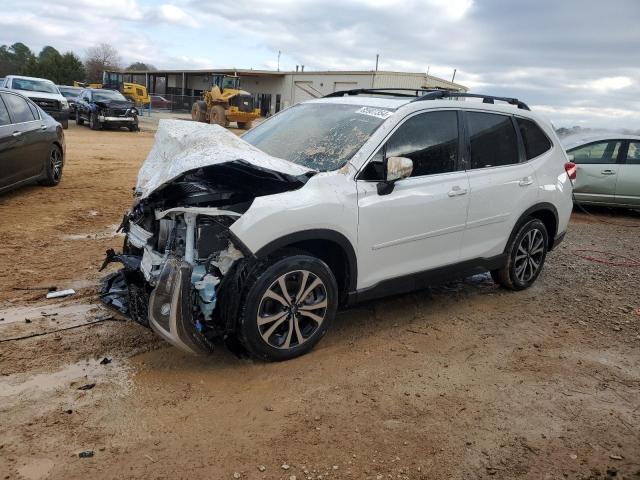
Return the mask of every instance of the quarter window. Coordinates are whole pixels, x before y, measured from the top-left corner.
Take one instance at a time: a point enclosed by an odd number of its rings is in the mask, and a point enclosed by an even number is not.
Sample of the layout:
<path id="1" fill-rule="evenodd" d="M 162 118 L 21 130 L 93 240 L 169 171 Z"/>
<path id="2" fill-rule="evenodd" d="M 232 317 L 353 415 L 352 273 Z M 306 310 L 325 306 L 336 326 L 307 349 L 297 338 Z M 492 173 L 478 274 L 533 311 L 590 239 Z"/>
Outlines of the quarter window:
<path id="1" fill-rule="evenodd" d="M 640 142 L 631 141 L 629 143 L 626 161 L 627 164 L 633 164 L 640 165 Z"/>
<path id="2" fill-rule="evenodd" d="M 387 158 L 394 156 L 410 158 L 413 162 L 412 177 L 445 173 L 455 171 L 458 152 L 458 136 L 457 115 L 456 111 L 438 111 L 419 114 L 409 119 L 400 126 L 393 134 L 387 143 L 385 154 Z"/>
<path id="3" fill-rule="evenodd" d="M 5 104 L 10 112 L 14 123 L 20 123 L 34 121 L 35 119 L 34 115 L 26 100 L 16 95 L 7 94 L 9 95 L 4 95 Z"/>
<path id="4" fill-rule="evenodd" d="M 531 120 L 522 118 L 515 118 L 524 144 L 527 161 L 528 160 L 534 158 L 546 152 L 551 148 L 551 144 L 548 138 L 539 126 Z"/>
<path id="5" fill-rule="evenodd" d="M 569 150 L 568 153 L 574 156 L 574 160 L 573 161 L 578 164 L 605 164 L 616 163 L 616 161 L 622 141 L 611 140 L 613 141 L 606 141 L 593 143 Z"/>
<path id="6" fill-rule="evenodd" d="M 514 164 L 519 162 L 517 135 L 512 123 L 511 117 L 497 114 L 474 112 L 467 112 L 467 122 L 469 131 L 471 162 L 470 168 L 474 169 Z"/>
<path id="7" fill-rule="evenodd" d="M 4 95 L 0 95 L 0 126 L 9 125 L 11 122 L 8 112 L 7 108 L 4 103 L 2 99 L 4 98 Z"/>

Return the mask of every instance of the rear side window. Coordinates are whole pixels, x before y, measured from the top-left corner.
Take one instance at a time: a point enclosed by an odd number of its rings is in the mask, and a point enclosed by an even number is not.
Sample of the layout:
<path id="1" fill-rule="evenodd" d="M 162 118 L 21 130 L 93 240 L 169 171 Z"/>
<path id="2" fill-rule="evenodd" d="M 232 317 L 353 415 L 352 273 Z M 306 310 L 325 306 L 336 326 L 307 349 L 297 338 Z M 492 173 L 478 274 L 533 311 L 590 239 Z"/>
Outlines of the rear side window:
<path id="1" fill-rule="evenodd" d="M 631 164 L 640 165 L 640 142 L 631 141 L 628 146 L 628 150 L 626 160 L 626 164 Z"/>
<path id="2" fill-rule="evenodd" d="M 394 133 L 386 144 L 386 150 L 385 154 L 387 158 L 393 156 L 410 158 L 413 162 L 412 177 L 445 173 L 455 171 L 458 151 L 458 136 L 457 115 L 455 111 L 440 111 L 424 113 L 414 116 L 401 125 Z"/>
<path id="3" fill-rule="evenodd" d="M 596 142 L 569 150 L 568 153 L 574 156 L 574 162 L 578 164 L 607 164 L 616 163 L 617 158 L 622 142 L 618 140 L 612 140 L 610 141 Z"/>
<path id="4" fill-rule="evenodd" d="M 539 126 L 531 120 L 522 118 L 515 118 L 524 144 L 527 161 L 528 160 L 534 158 L 548 151 L 551 147 L 551 142 Z"/>
<path id="5" fill-rule="evenodd" d="M 505 115 L 475 112 L 466 112 L 469 134 L 471 159 L 469 168 L 474 169 L 507 165 L 519 163 L 519 159 L 517 135 L 512 123 L 511 117 Z"/>
<path id="6" fill-rule="evenodd" d="M 36 119 L 26 100 L 16 95 L 4 95 L 4 100 L 7 107 L 11 114 L 14 123 L 20 123 L 32 121 Z"/>
<path id="7" fill-rule="evenodd" d="M 0 126 L 9 125 L 11 122 L 8 112 L 7 108 L 4 103 L 3 101 L 4 95 L 0 95 Z"/>

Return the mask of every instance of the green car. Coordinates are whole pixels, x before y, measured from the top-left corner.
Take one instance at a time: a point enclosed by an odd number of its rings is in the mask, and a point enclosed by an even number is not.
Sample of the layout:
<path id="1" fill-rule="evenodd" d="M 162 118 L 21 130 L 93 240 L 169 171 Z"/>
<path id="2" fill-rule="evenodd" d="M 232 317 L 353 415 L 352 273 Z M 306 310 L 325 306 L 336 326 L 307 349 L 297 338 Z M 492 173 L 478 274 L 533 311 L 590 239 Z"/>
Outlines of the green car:
<path id="1" fill-rule="evenodd" d="M 564 138 L 562 142 L 568 155 L 573 157 L 573 161 L 577 166 L 577 177 L 574 183 L 574 189 L 575 201 L 582 204 L 588 204 L 614 206 L 633 208 L 640 208 L 640 136 L 609 134 L 602 134 L 595 136 L 575 135 Z"/>

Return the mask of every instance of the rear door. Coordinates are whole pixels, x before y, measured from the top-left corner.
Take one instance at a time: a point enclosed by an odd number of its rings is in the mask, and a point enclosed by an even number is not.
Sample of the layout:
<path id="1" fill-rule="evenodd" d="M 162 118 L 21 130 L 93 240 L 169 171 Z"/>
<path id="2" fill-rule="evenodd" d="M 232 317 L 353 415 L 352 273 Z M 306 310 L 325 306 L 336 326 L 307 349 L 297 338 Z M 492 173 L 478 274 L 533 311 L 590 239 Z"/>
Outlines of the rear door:
<path id="1" fill-rule="evenodd" d="M 49 146 L 43 140 L 43 130 L 46 128 L 40 118 L 40 114 L 36 107 L 21 96 L 9 93 L 4 93 L 4 100 L 12 119 L 14 128 L 13 135 L 20 138 L 21 144 L 19 153 L 20 157 L 17 167 L 20 178 L 29 178 L 38 175 L 42 170 Z"/>
<path id="2" fill-rule="evenodd" d="M 482 111 L 465 111 L 468 151 L 466 164 L 470 187 L 469 209 L 461 252 L 461 261 L 482 258 L 488 258 L 502 253 L 516 221 L 525 210 L 536 203 L 537 195 L 537 184 L 532 163 L 526 161 L 524 150 L 520 145 L 518 129 L 512 115 Z"/>
<path id="3" fill-rule="evenodd" d="M 0 188 L 8 186 L 20 180 L 20 149 L 22 142 L 18 135 L 14 135 L 17 131 L 12 123 L 8 110 L 3 100 L 6 94 L 0 94 Z"/>
<path id="4" fill-rule="evenodd" d="M 627 141 L 623 150 L 623 159 L 618 166 L 618 170 L 615 195 L 616 204 L 635 207 L 640 206 L 640 141 Z"/>
<path id="5" fill-rule="evenodd" d="M 619 165 L 618 160 L 621 155 L 623 140 L 605 140 L 591 143 L 571 149 L 567 153 L 574 156 L 574 161 L 577 165 L 577 175 L 574 185 L 574 194 L 577 202 L 615 204 L 616 186 L 618 175 Z"/>
<path id="6" fill-rule="evenodd" d="M 362 172 L 357 182 L 359 214 L 358 231 L 358 245 L 359 257 L 358 272 L 359 288 L 370 287 L 382 281 L 457 263 L 467 213 L 468 197 L 468 182 L 466 173 L 460 168 L 458 153 L 460 149 L 458 113 L 455 109 L 417 113 L 402 122 L 380 148 Z M 393 192 L 380 195 L 376 189 L 382 173 L 383 158 L 398 156 L 410 158 L 414 165 L 412 175 L 395 183 Z"/>

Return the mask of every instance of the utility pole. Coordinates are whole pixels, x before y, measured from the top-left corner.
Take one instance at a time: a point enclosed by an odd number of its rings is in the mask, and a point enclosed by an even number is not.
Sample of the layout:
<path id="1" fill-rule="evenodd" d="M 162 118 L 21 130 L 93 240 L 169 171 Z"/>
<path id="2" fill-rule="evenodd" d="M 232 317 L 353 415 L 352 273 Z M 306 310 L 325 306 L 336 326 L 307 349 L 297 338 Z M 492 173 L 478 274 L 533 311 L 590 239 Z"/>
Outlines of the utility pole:
<path id="1" fill-rule="evenodd" d="M 376 54 L 376 58 L 375 69 L 376 73 L 378 70 L 379 58 L 379 54 Z"/>
<path id="2" fill-rule="evenodd" d="M 277 59 L 277 71 L 280 71 L 280 60 L 281 52 L 279 49 Z"/>

